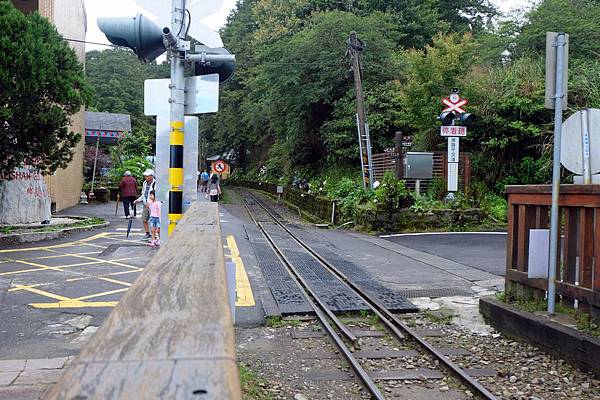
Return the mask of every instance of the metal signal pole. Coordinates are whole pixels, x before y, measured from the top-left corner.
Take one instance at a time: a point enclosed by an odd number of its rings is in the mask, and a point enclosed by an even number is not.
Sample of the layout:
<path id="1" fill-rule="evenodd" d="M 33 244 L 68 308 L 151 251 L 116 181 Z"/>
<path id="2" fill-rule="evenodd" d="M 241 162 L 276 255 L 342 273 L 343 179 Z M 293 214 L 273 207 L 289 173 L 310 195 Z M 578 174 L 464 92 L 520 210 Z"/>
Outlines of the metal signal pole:
<path id="1" fill-rule="evenodd" d="M 364 96 L 362 82 L 362 73 L 360 65 L 360 52 L 364 49 L 365 45 L 358 38 L 356 32 L 351 32 L 349 39 L 347 40 L 348 48 L 348 52 L 351 58 L 354 76 L 355 88 L 356 93 L 357 111 L 356 115 L 359 140 L 359 145 L 361 161 L 361 169 L 363 180 L 363 186 L 366 188 L 373 188 L 373 175 L 370 138 L 364 102 Z"/>
<path id="2" fill-rule="evenodd" d="M 563 100 L 567 88 L 563 86 L 563 78 L 565 59 L 565 33 L 558 33 L 556 40 L 556 64 L 554 106 L 555 113 L 554 118 L 554 136 L 553 159 L 552 199 L 551 212 L 549 262 L 548 277 L 547 312 L 551 315 L 555 313 L 556 284 L 556 280 L 559 255 L 558 249 L 559 239 L 559 207 L 561 164 L 561 144 L 563 109 Z"/>
<path id="3" fill-rule="evenodd" d="M 184 70 L 185 52 L 178 49 L 179 40 L 185 40 L 186 25 L 185 20 L 185 0 L 172 0 L 171 30 L 170 35 L 167 29 L 163 30 L 170 43 L 171 68 L 170 101 L 170 142 L 169 185 L 169 207 L 168 211 L 169 225 L 168 234 L 171 235 L 183 213 L 183 197 L 184 175 L 183 163 L 184 145 L 184 129 L 185 83 Z"/>

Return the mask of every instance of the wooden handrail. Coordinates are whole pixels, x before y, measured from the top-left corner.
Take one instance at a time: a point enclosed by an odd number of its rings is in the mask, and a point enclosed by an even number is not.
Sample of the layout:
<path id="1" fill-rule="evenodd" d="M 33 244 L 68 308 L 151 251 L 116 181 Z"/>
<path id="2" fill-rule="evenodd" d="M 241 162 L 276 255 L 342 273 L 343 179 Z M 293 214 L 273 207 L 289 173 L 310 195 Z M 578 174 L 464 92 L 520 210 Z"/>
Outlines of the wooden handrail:
<path id="1" fill-rule="evenodd" d="M 579 300 L 579 309 L 589 309 L 593 318 L 600 319 L 600 185 L 561 185 L 559 202 L 560 208 L 559 245 L 560 269 L 557 276 L 556 288 L 561 301 L 564 305 L 573 306 L 575 300 Z M 533 296 L 544 298 L 548 279 L 528 278 L 529 239 L 530 229 L 549 229 L 549 217 L 552 189 L 551 185 L 528 185 L 526 186 L 507 186 L 508 200 L 508 221 L 506 287 L 514 296 L 527 298 Z"/>
<path id="2" fill-rule="evenodd" d="M 188 210 L 167 242 L 157 253 L 116 307 L 109 315 L 98 331 L 64 373 L 57 384 L 46 393 L 44 399 L 179 399 L 241 399 L 239 375 L 235 357 L 234 332 L 228 300 L 226 276 L 218 208 L 216 204 L 197 202 Z"/>

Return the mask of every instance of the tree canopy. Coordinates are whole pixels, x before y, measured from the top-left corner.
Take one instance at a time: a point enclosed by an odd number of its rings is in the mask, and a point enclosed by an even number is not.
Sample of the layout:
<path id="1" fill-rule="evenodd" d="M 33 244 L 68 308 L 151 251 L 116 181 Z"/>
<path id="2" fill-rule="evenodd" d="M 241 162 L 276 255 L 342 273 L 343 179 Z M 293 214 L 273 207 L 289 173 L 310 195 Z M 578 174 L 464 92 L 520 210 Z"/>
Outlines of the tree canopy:
<path id="1" fill-rule="evenodd" d="M 355 94 L 346 43 L 349 33 L 354 30 L 366 45 L 361 57 L 368 118 L 374 153 L 392 145 L 394 134 L 398 129 L 414 137 L 415 151 L 444 151 L 446 143 L 439 135 L 439 123 L 436 119 L 442 109 L 441 98 L 446 97 L 452 87 L 459 87 L 463 96 L 469 99 L 468 111 L 477 115 L 477 123 L 469 128 L 469 136 L 461 142 L 461 149 L 472 153 L 474 177 L 499 192 L 509 183 L 543 183 L 549 181 L 552 137 L 552 112 L 543 108 L 545 32 L 563 30 L 570 34 L 569 114 L 583 107 L 600 107 L 600 39 L 600 2 L 589 0 L 541 0 L 528 11 L 501 16 L 488 0 L 344 0 L 239 0 L 221 33 L 226 47 L 237 56 L 236 75 L 221 89 L 219 113 L 201 117 L 201 141 L 205 156 L 235 149 L 238 165 L 249 171 L 263 170 L 272 179 L 315 176 L 317 170 L 331 168 L 359 175 L 355 117 Z M 139 64 L 131 53 L 119 49 L 88 54 L 88 72 L 97 94 L 96 108 L 103 111 L 132 113 L 135 128 L 153 136 L 152 121 L 142 116 L 143 79 L 169 76 L 165 66 Z"/>
<path id="2" fill-rule="evenodd" d="M 24 164 L 32 166 L 45 173 L 51 173 L 59 168 L 64 167 L 73 159 L 73 147 L 81 140 L 81 135 L 70 131 L 69 117 L 90 101 L 91 91 L 85 80 L 83 67 L 75 53 L 63 39 L 51 23 L 37 13 L 25 15 L 19 11 L 7 0 L 0 0 L 0 73 L 0 155 L 0 176 L 9 176 L 14 169 Z"/>
<path id="3" fill-rule="evenodd" d="M 356 31 L 367 47 L 361 54 L 368 118 L 375 153 L 391 145 L 394 132 L 400 129 L 416 138 L 414 150 L 444 150 L 446 144 L 439 136 L 439 123 L 435 119 L 442 107 L 440 100 L 454 87 L 460 87 L 462 94 L 470 100 L 468 110 L 478 115 L 478 120 L 461 148 L 472 153 L 476 178 L 501 191 L 506 183 L 543 183 L 549 178 L 552 113 L 543 108 L 545 31 L 563 30 L 571 34 L 570 54 L 571 58 L 569 97 L 570 112 L 585 106 L 592 107 L 600 101 L 598 68 L 600 3 L 590 0 L 542 0 L 527 12 L 501 16 L 489 1 L 483 0 L 390 0 L 329 1 L 325 0 L 239 0 L 222 33 L 225 45 L 235 53 L 238 61 L 236 76 L 222 90 L 220 113 L 203 117 L 201 127 L 210 151 L 216 153 L 233 148 L 238 151 L 240 164 L 247 169 L 265 168 L 271 177 L 314 174 L 314 169 L 358 164 L 358 146 L 356 138 L 354 91 L 345 41 L 351 31 Z"/>
<path id="4" fill-rule="evenodd" d="M 91 51 L 86 53 L 86 74 L 89 82 L 94 89 L 95 94 L 92 103 L 92 108 L 101 112 L 123 113 L 131 115 L 132 125 L 132 132 L 122 145 L 120 151 L 131 152 L 123 156 L 144 156 L 150 154 L 150 144 L 154 142 L 155 131 L 153 118 L 144 115 L 144 81 L 148 79 L 165 78 L 169 77 L 169 64 L 158 64 L 154 62 L 146 64 L 140 62 L 131 50 L 115 48 L 102 51 Z"/>

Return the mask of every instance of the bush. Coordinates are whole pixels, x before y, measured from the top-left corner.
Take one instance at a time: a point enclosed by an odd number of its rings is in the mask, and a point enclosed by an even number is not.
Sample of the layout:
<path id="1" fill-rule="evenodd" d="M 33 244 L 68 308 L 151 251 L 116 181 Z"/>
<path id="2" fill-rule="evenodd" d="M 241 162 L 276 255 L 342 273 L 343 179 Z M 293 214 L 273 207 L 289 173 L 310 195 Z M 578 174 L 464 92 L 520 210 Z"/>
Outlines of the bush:
<path id="1" fill-rule="evenodd" d="M 496 194 L 489 193 L 485 198 L 481 206 L 481 207 L 488 215 L 490 217 L 497 222 L 507 222 L 507 215 L 508 205 L 506 199 L 500 196 L 494 195 Z"/>
<path id="2" fill-rule="evenodd" d="M 445 199 L 447 192 L 447 188 L 446 184 L 442 179 L 438 178 L 433 178 L 430 183 L 427 190 L 427 196 L 429 199 L 438 200 L 440 201 Z"/>
<path id="3" fill-rule="evenodd" d="M 143 157 L 136 156 L 128 159 L 124 161 L 122 165 L 113 167 L 110 172 L 110 179 L 113 184 L 117 184 L 123 176 L 126 171 L 130 171 L 133 177 L 134 177 L 139 181 L 143 177 L 143 173 L 146 169 L 153 168 L 153 165 L 147 160 Z"/>
<path id="4" fill-rule="evenodd" d="M 382 208 L 389 212 L 402 208 L 408 207 L 411 202 L 411 197 L 404 180 L 400 180 L 396 179 L 394 173 L 391 171 L 386 171 L 379 187 L 375 189 L 375 200 L 379 208 Z"/>

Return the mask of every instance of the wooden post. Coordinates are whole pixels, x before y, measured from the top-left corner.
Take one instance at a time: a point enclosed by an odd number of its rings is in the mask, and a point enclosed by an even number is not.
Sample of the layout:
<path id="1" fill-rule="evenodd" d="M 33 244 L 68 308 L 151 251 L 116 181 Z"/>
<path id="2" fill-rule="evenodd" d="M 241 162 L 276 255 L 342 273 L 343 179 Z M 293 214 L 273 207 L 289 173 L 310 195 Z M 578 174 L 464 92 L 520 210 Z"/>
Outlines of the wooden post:
<path id="1" fill-rule="evenodd" d="M 464 182 L 464 188 L 465 192 L 468 192 L 471 182 L 471 160 L 470 153 L 463 153 L 464 157 L 464 178 L 463 176 Z"/>
<path id="2" fill-rule="evenodd" d="M 404 157 L 402 143 L 403 137 L 403 133 L 400 131 L 396 131 L 394 140 L 395 146 L 395 174 L 397 179 L 403 179 L 404 175 Z"/>

